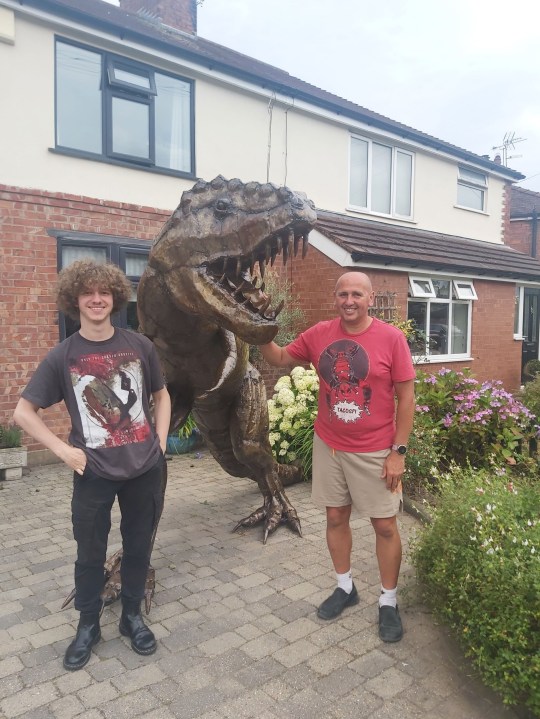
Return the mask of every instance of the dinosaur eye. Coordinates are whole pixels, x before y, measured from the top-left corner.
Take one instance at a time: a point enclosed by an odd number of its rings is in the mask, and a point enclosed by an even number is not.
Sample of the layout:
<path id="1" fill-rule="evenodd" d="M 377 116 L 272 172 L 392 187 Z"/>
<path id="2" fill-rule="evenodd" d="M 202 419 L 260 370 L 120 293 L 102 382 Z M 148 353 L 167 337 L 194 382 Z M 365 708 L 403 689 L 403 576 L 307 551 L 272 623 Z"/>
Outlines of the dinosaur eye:
<path id="1" fill-rule="evenodd" d="M 230 213 L 231 209 L 231 204 L 229 200 L 221 199 L 216 201 L 215 205 L 215 209 L 214 211 L 216 215 L 220 216 L 224 216 Z"/>

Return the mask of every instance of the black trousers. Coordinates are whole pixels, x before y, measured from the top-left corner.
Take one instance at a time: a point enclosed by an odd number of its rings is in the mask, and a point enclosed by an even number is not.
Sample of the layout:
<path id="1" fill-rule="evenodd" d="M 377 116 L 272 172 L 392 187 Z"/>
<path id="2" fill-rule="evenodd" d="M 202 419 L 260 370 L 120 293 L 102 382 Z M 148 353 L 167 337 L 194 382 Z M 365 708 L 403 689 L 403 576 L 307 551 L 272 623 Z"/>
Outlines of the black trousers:
<path id="1" fill-rule="evenodd" d="M 74 472 L 72 506 L 73 533 L 77 544 L 77 558 L 75 564 L 75 608 L 81 612 L 90 613 L 100 612 L 102 605 L 100 596 L 104 583 L 104 563 L 106 559 L 108 537 L 111 526 L 111 509 L 117 496 L 121 514 L 120 526 L 123 551 L 121 566 L 122 599 L 142 601 L 150 558 L 152 533 L 162 511 L 162 473 L 164 469 L 164 459 L 162 455 L 155 466 L 140 476 L 126 480 L 114 481 L 100 477 L 87 468 L 82 476 Z"/>

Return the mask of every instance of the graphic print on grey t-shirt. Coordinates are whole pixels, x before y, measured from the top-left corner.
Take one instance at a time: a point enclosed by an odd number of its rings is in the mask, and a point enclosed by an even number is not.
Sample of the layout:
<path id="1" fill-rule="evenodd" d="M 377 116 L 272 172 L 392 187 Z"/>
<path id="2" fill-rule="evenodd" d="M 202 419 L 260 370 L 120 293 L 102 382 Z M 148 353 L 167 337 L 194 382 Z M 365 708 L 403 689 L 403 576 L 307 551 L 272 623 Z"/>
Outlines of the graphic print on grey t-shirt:
<path id="1" fill-rule="evenodd" d="M 370 415 L 369 407 L 373 390 L 366 380 L 369 372 L 369 357 L 362 346 L 352 340 L 344 339 L 333 342 L 320 355 L 318 368 L 319 374 L 325 385 L 324 389 L 330 418 L 334 417 L 346 423 L 355 422 L 361 419 L 364 414 Z"/>
<path id="2" fill-rule="evenodd" d="M 105 353 L 98 353 L 80 356 L 69 368 L 71 378 L 87 448 L 114 447 L 145 441 L 151 435 L 151 429 L 143 410 L 142 397 L 143 379 L 141 363 L 132 350 Z"/>

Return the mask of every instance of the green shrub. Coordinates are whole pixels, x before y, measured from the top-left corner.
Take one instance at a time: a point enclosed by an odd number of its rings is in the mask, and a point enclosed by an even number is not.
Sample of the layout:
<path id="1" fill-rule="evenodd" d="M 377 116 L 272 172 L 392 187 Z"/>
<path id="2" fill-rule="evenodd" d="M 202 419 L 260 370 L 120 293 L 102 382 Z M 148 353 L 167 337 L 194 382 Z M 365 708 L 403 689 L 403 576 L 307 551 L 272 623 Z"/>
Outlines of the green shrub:
<path id="1" fill-rule="evenodd" d="M 17 427 L 13 425 L 0 425 L 0 448 L 14 448 L 22 446 L 22 431 Z"/>
<path id="2" fill-rule="evenodd" d="M 519 394 L 519 398 L 524 405 L 537 417 L 540 417 L 540 375 L 536 375 L 533 380 L 525 384 Z"/>
<path id="3" fill-rule="evenodd" d="M 265 274 L 264 282 L 266 295 L 272 299 L 271 307 L 276 308 L 283 302 L 283 308 L 277 317 L 278 331 L 274 340 L 280 346 L 285 346 L 294 340 L 299 333 L 306 325 L 305 314 L 301 307 L 300 299 L 294 294 L 292 285 L 289 280 L 274 269 L 268 269 Z M 251 346 L 249 352 L 250 361 L 256 366 L 260 366 L 263 360 L 260 350 L 257 346 Z"/>
<path id="4" fill-rule="evenodd" d="M 417 376 L 416 401 L 422 412 L 427 413 L 434 425 L 440 429 L 439 442 L 443 462 L 480 468 L 533 463 L 534 459 L 527 456 L 528 443 L 537 437 L 538 429 L 535 416 L 523 404 L 504 389 L 499 380 L 480 382 L 471 377 L 469 373 L 443 368 L 434 374 L 419 372 Z"/>
<path id="5" fill-rule="evenodd" d="M 435 611 L 454 629 L 465 650 L 478 667 L 485 683 L 499 692 L 507 704 L 524 704 L 540 715 L 540 497 L 536 478 L 510 481 L 503 470 L 499 470 L 499 477 L 495 472 L 455 469 L 439 481 L 440 494 L 432 524 L 422 531 L 412 549 L 413 559 L 427 599 Z"/>
<path id="6" fill-rule="evenodd" d="M 190 413 L 183 424 L 182 424 L 178 430 L 178 437 L 182 439 L 187 439 L 191 436 L 194 431 L 198 431 L 198 429 L 192 414 Z"/>
<path id="7" fill-rule="evenodd" d="M 417 405 L 413 429 L 408 442 L 408 449 L 406 457 L 406 473 L 404 477 L 404 490 L 409 496 L 419 499 L 428 499 L 436 487 L 436 483 L 440 468 L 440 438 L 441 430 L 433 421 L 427 411 L 427 407 Z"/>

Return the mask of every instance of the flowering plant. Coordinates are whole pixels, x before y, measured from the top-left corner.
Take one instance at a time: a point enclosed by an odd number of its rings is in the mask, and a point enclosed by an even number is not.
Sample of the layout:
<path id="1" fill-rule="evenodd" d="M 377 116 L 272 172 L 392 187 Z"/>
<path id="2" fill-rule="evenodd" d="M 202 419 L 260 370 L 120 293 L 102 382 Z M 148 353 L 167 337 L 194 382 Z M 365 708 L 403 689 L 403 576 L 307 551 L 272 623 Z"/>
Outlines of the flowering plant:
<path id="1" fill-rule="evenodd" d="M 273 454 L 279 463 L 287 464 L 297 460 L 303 465 L 305 476 L 311 476 L 311 452 L 313 440 L 313 426 L 317 411 L 317 405 L 319 386 L 319 379 L 313 367 L 308 369 L 298 366 L 293 368 L 289 375 L 285 375 L 279 379 L 274 388 L 275 392 L 272 398 L 268 400 L 269 427 L 269 439 Z"/>
<path id="2" fill-rule="evenodd" d="M 538 436 L 538 426 L 532 412 L 503 388 L 502 382 L 497 380 L 481 382 L 475 379 L 466 371 L 457 371 L 443 368 L 434 374 L 419 372 L 417 376 L 416 393 L 417 411 L 427 414 L 435 426 L 440 428 L 439 438 L 443 455 L 447 462 L 453 461 L 462 466 L 488 467 L 528 461 L 525 455 L 526 444 Z"/>

